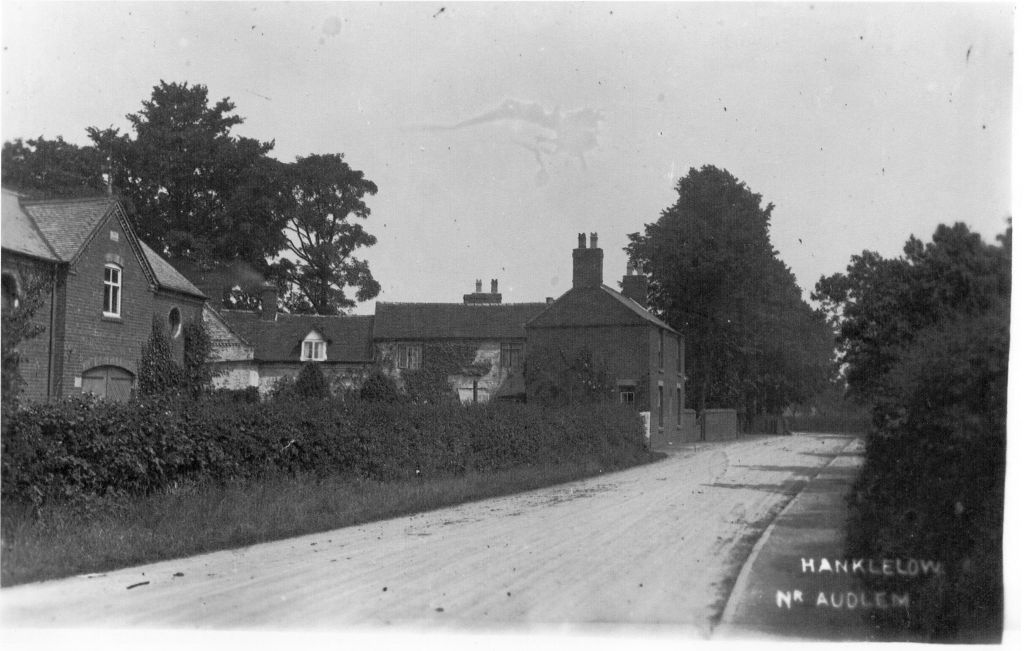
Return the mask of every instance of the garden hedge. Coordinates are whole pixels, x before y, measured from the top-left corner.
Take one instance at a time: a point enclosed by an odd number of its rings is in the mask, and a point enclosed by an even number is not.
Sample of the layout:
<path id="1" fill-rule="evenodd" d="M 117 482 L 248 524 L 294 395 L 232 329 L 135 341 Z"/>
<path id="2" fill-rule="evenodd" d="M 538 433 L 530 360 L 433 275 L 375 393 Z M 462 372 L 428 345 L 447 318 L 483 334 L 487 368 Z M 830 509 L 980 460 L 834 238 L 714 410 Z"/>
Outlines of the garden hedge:
<path id="1" fill-rule="evenodd" d="M 86 495 L 141 494 L 172 486 L 177 482 L 198 479 L 225 481 L 258 477 L 266 473 L 309 473 L 386 480 L 458 473 L 468 470 L 497 470 L 525 464 L 594 460 L 609 468 L 630 463 L 646 454 L 642 425 L 637 414 L 614 404 L 546 409 L 524 404 L 490 404 L 470 407 L 290 399 L 250 404 L 224 394 L 197 402 L 165 397 L 118 403 L 79 398 L 53 404 L 33 406 L 12 414 L 4 423 L 2 442 L 2 489 L 4 501 L 37 503 Z"/>

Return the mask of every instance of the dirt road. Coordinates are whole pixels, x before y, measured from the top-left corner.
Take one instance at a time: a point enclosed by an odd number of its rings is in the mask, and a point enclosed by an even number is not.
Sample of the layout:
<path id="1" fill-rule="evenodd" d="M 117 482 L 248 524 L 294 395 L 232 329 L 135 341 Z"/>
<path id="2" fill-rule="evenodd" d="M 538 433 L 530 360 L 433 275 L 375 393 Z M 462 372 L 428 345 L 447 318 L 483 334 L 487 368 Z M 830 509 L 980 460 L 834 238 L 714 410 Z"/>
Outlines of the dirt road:
<path id="1" fill-rule="evenodd" d="M 852 440 L 845 436 L 799 435 L 692 445 L 655 464 L 561 486 L 341 530 L 111 572 L 0 590 L 0 618 L 5 626 L 36 626 L 333 629 L 355 625 L 404 625 L 461 628 L 530 624 L 593 623 L 664 624 L 705 637 L 717 622 L 739 569 L 760 533 L 798 490 Z"/>

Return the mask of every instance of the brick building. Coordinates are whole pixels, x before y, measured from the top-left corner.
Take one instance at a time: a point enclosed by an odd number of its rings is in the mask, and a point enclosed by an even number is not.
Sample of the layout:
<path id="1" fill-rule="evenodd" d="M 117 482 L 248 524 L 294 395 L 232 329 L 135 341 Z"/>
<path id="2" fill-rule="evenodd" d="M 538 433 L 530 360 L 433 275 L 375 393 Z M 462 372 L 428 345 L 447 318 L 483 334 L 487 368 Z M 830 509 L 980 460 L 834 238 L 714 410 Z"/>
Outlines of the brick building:
<path id="1" fill-rule="evenodd" d="M 19 344 L 20 370 L 25 383 L 22 396 L 29 401 L 43 401 L 89 391 L 113 399 L 126 399 L 135 383 L 142 349 L 150 335 L 154 317 L 166 324 L 173 353 L 180 363 L 183 353 L 182 326 L 190 320 L 200 320 L 205 296 L 153 250 L 134 235 L 120 201 L 109 197 L 63 200 L 26 200 L 5 189 L 2 201 L 2 262 L 4 309 L 11 309 L 40 280 L 47 285 L 45 301 L 33 318 L 44 329 L 41 335 Z"/>
<path id="2" fill-rule="evenodd" d="M 589 248 L 584 234 L 580 234 L 577 248 L 573 252 L 573 282 L 571 288 L 525 325 L 527 336 L 526 359 L 576 358 L 580 350 L 585 350 L 597 369 L 613 384 L 619 401 L 634 406 L 638 411 L 650 413 L 651 445 L 663 446 L 697 438 L 693 412 L 685 409 L 684 344 L 681 334 L 646 310 L 647 279 L 628 270 L 622 282 L 622 293 L 603 284 L 603 250 L 597 247 L 597 234 L 591 234 Z"/>

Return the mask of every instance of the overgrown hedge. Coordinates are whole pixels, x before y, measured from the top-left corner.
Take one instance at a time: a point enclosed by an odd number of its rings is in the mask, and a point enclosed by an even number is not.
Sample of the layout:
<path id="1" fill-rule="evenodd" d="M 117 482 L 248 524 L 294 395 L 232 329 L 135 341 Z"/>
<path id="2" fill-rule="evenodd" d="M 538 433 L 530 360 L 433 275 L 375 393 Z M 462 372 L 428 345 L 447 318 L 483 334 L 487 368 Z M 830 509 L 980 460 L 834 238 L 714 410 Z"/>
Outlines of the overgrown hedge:
<path id="1" fill-rule="evenodd" d="M 871 611 L 879 625 L 916 632 L 933 641 L 996 642 L 1000 639 L 1003 607 L 1002 534 L 1006 441 L 1007 364 L 1009 345 L 1008 312 L 988 315 L 951 320 L 919 334 L 914 343 L 902 351 L 892 374 L 894 389 L 887 402 L 877 405 L 879 426 L 868 438 L 864 467 L 850 499 L 853 512 L 848 528 L 849 554 L 856 558 L 910 558 L 939 560 L 944 572 L 915 587 L 910 610 Z M 868 577 L 869 587 L 879 590 L 892 589 L 890 577 Z"/>
<path id="2" fill-rule="evenodd" d="M 4 424 L 2 440 L 2 492 L 4 501 L 36 503 L 94 495 L 137 494 L 159 490 L 184 480 L 205 478 L 220 481 L 253 478 L 269 473 L 311 473 L 385 480 L 507 468 L 519 465 L 592 459 L 610 468 L 633 462 L 646 455 L 642 425 L 636 413 L 615 405 L 544 409 L 522 404 L 487 404 L 468 408 L 430 405 L 287 400 L 248 404 L 223 395 L 196 402 L 157 397 L 125 404 L 81 398 L 50 405 L 37 405 L 14 414 Z"/>

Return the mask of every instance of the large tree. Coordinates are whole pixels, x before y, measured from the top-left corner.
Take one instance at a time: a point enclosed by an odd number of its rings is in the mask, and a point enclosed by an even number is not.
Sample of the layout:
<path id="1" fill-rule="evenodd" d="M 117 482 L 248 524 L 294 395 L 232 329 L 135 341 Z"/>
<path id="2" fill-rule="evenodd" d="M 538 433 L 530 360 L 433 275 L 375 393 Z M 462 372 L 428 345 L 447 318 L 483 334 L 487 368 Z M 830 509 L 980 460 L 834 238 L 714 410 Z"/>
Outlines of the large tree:
<path id="1" fill-rule="evenodd" d="M 691 171 L 677 182 L 678 201 L 663 211 L 658 221 L 646 225 L 644 233 L 632 233 L 626 250 L 632 263 L 649 276 L 650 305 L 671 325 L 685 334 L 687 378 L 695 390 L 689 393 L 694 407 L 700 411 L 709 406 L 739 407 L 749 414 L 777 413 L 786 405 L 810 396 L 827 378 L 832 353 L 827 323 L 803 301 L 791 271 L 779 259 L 770 242 L 769 231 L 772 203 L 762 207 L 762 198 L 727 171 L 709 165 Z"/>
<path id="2" fill-rule="evenodd" d="M 2 156 L 2 180 L 4 187 L 9 187 L 27 196 L 64 197 L 95 196 L 103 193 L 107 188 L 105 174 L 108 169 L 108 162 L 97 148 L 89 146 L 80 146 L 64 141 L 60 135 L 54 141 L 40 137 L 24 141 L 20 138 L 3 143 Z"/>
<path id="3" fill-rule="evenodd" d="M 197 84 L 159 82 L 139 112 L 127 115 L 135 138 L 114 129 L 87 129 L 97 149 L 113 161 L 115 189 L 128 201 L 132 222 L 141 238 L 171 257 L 207 264 L 241 259 L 264 270 L 267 258 L 276 255 L 284 246 L 282 207 L 286 199 L 278 162 L 268 156 L 274 144 L 233 135 L 230 130 L 244 121 L 233 113 L 235 106 L 227 97 L 210 106 L 207 87 Z"/>
<path id="4" fill-rule="evenodd" d="M 819 279 L 812 297 L 821 303 L 837 331 L 840 353 L 851 395 L 861 401 L 883 401 L 893 395 L 892 379 L 889 374 L 917 333 L 932 325 L 955 316 L 971 316 L 985 314 L 1009 300 L 1011 279 L 1011 230 L 1000 236 L 996 245 L 987 244 L 964 224 L 958 222 L 952 226 L 940 225 L 927 245 L 912 235 L 904 246 L 903 255 L 895 258 L 884 258 L 876 252 L 866 251 L 852 257 L 846 272 Z"/>
<path id="5" fill-rule="evenodd" d="M 376 194 L 377 186 L 360 171 L 350 168 L 341 154 L 300 156 L 287 172 L 291 200 L 286 211 L 287 248 L 298 262 L 282 261 L 281 265 L 296 291 L 288 297 L 290 308 L 296 311 L 312 311 L 318 314 L 336 314 L 360 301 L 375 297 L 380 292 L 380 284 L 373 278 L 367 262 L 353 256 L 357 249 L 374 245 L 377 239 L 356 220 L 365 220 L 371 214 L 362 197 Z M 355 288 L 355 301 L 346 294 L 346 287 Z"/>

